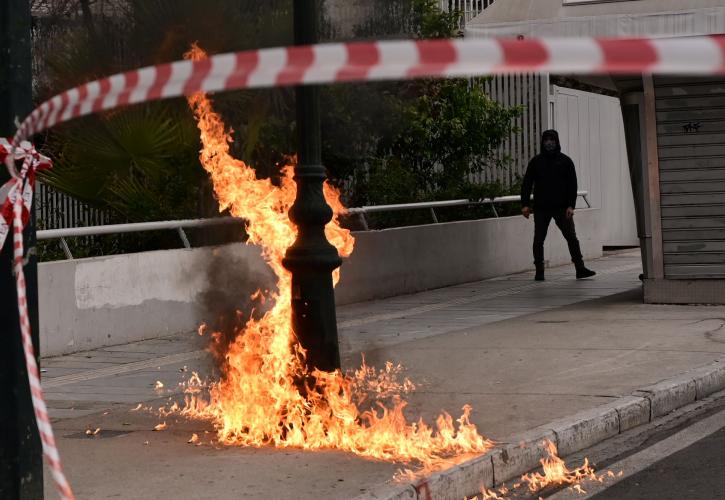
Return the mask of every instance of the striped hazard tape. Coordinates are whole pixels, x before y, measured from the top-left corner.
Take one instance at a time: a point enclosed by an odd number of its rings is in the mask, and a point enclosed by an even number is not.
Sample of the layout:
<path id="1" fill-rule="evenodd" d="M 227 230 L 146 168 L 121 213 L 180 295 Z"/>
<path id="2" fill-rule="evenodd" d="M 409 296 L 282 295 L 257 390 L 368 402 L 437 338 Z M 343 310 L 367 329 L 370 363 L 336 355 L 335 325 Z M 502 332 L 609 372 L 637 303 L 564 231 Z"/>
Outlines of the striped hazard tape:
<path id="1" fill-rule="evenodd" d="M 421 77 L 448 77 L 523 72 L 594 74 L 611 73 L 620 74 L 645 73 L 712 74 L 725 72 L 725 35 L 651 39 L 605 39 L 581 38 L 526 40 L 493 39 L 406 41 L 388 41 L 274 48 L 217 55 L 201 61 L 181 61 L 138 69 L 91 82 L 66 91 L 45 102 L 23 121 L 14 139 L 16 143 L 54 125 L 85 115 L 126 105 L 191 94 L 200 91 L 207 92 L 305 84 L 406 79 Z"/>
<path id="2" fill-rule="evenodd" d="M 725 35 L 668 38 L 610 39 L 582 38 L 542 39 L 473 39 L 410 41 L 387 41 L 274 48 L 218 55 L 199 61 L 179 61 L 130 71 L 87 83 L 64 92 L 43 103 L 22 122 L 12 142 L 13 149 L 40 131 L 78 117 L 127 105 L 203 92 L 359 81 L 399 80 L 426 77 L 449 77 L 528 72 L 564 74 L 681 74 L 704 75 L 725 73 Z M 44 402 L 30 335 L 23 272 L 23 196 L 16 196 L 12 205 L 15 267 L 21 328 L 36 417 L 43 442 L 44 452 L 62 499 L 72 499 L 73 495 L 63 473 Z M 6 163 L 15 180 L 18 194 L 29 184 L 28 177 L 37 167 L 27 158 L 21 173 L 15 171 L 14 152 L 7 155 Z"/>
<path id="3" fill-rule="evenodd" d="M 44 455 L 58 492 L 62 500 L 70 500 L 74 498 L 71 488 L 64 474 L 44 398 L 31 335 L 31 328 L 28 311 L 24 267 L 23 229 L 28 220 L 32 201 L 33 187 L 36 170 L 50 167 L 50 160 L 41 155 L 28 143 L 23 141 L 14 150 L 0 140 L 0 161 L 4 160 L 15 175 L 6 185 L 9 189 L 0 217 L 0 231 L 5 230 L 5 234 L 0 234 L 0 245 L 2 245 L 7 234 L 8 224 L 12 225 L 13 241 L 13 268 L 16 278 L 16 287 L 21 337 L 32 402 L 37 425 Z M 23 161 L 20 171 L 15 170 L 16 161 Z"/>

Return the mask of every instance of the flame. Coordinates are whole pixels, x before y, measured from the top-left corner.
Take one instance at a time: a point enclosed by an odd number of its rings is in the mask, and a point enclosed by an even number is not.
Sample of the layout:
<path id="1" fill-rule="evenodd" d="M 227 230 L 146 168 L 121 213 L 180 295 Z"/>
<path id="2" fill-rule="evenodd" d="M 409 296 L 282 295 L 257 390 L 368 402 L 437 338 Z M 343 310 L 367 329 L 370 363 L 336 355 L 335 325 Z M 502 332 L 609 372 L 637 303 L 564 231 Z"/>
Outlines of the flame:
<path id="1" fill-rule="evenodd" d="M 255 292 L 274 306 L 259 319 L 251 318 L 228 346 L 222 357 L 222 377 L 217 381 L 206 384 L 196 374 L 186 383 L 186 402 L 181 414 L 213 421 L 220 442 L 230 445 L 292 447 L 311 450 L 336 449 L 385 460 L 413 462 L 428 466 L 462 454 L 486 452 L 493 444 L 481 436 L 469 419 L 471 408 L 466 406 L 457 421 L 444 412 L 432 427 L 421 421 L 409 423 L 403 413 L 407 403 L 400 395 L 413 389 L 411 381 L 396 382 L 400 369 L 391 363 L 379 373 L 365 365 L 352 374 L 319 372 L 308 373 L 304 361 L 305 352 L 296 339 L 291 322 L 291 274 L 281 265 L 286 249 L 294 242 L 297 230 L 287 216 L 297 194 L 291 165 L 285 166 L 277 186 L 268 179 L 258 179 L 253 168 L 230 155 L 231 134 L 205 94 L 198 93 L 187 98 L 197 120 L 203 147 L 200 153 L 201 163 L 211 177 L 221 212 L 228 209 L 233 216 L 245 219 L 249 242 L 261 247 L 263 257 L 277 277 L 277 290 Z M 350 231 L 340 225 L 339 217 L 345 213 L 338 190 L 325 182 L 323 193 L 334 214 L 333 219 L 326 227 L 325 235 L 343 257 L 350 255 L 354 242 Z M 195 45 L 184 57 L 197 60 L 207 56 Z M 300 390 L 300 380 L 308 380 L 304 391 Z"/>
<path id="2" fill-rule="evenodd" d="M 608 470 L 606 474 L 596 475 L 587 458 L 585 458 L 582 466 L 573 470 L 568 468 L 563 460 L 559 457 L 556 445 L 549 440 L 545 440 L 541 443 L 546 447 L 548 457 L 540 460 L 544 474 L 538 472 L 522 475 L 521 481 L 513 484 L 510 489 L 505 486 L 501 486 L 496 490 L 481 486 L 480 495 L 469 499 L 465 496 L 464 500 L 501 500 L 519 498 L 523 498 L 520 488 L 526 486 L 530 493 L 538 493 L 550 486 L 567 486 L 570 491 L 581 494 L 587 494 L 582 485 L 584 481 L 591 480 L 603 483 L 606 478 L 612 478 L 618 476 L 613 472 Z M 530 494 L 525 494 L 525 498 L 529 498 Z M 623 475 L 620 470 L 619 476 Z"/>
<path id="3" fill-rule="evenodd" d="M 550 485 L 571 485 L 578 492 L 583 493 L 580 483 L 587 479 L 597 480 L 601 482 L 602 478 L 598 477 L 590 466 L 586 457 L 582 466 L 572 470 L 568 468 L 563 460 L 559 458 L 556 445 L 549 440 L 543 442 L 547 449 L 548 457 L 541 459 L 543 474 L 537 472 L 522 476 L 522 481 L 527 484 L 530 492 L 537 492 Z"/>
<path id="4" fill-rule="evenodd" d="M 503 500 L 506 498 L 506 494 L 510 492 L 505 486 L 497 490 L 489 489 L 485 487 L 481 487 L 480 492 L 481 493 L 480 500 Z M 477 499 L 479 497 L 473 497 Z M 468 500 L 467 498 L 463 500 Z"/>

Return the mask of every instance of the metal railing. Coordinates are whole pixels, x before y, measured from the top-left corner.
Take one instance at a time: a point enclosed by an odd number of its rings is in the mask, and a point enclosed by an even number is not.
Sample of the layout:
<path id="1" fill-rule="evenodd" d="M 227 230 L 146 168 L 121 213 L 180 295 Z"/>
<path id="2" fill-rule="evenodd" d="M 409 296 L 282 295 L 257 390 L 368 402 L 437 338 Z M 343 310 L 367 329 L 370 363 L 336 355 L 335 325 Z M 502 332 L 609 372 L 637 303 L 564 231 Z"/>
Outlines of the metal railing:
<path id="1" fill-rule="evenodd" d="M 520 201 L 520 196 L 516 195 L 505 196 L 478 200 L 464 199 L 454 200 L 388 205 L 378 205 L 347 209 L 349 214 L 357 214 L 361 224 L 366 231 L 370 230 L 365 215 L 373 213 L 425 209 L 429 209 L 433 223 L 438 223 L 438 219 L 435 209 L 449 207 L 464 206 L 487 205 L 491 207 L 494 217 L 499 218 L 495 205 L 498 204 L 516 202 Z M 577 196 L 582 197 L 588 208 L 592 207 L 587 198 L 589 191 L 578 191 Z"/>
<path id="2" fill-rule="evenodd" d="M 93 236 L 161 230 L 176 230 L 185 248 L 192 248 L 184 229 L 214 226 L 214 225 L 243 224 L 244 220 L 232 217 L 219 217 L 207 219 L 193 219 L 170 221 L 161 221 L 137 223 L 115 224 L 96 226 L 42 230 L 37 231 L 37 240 L 59 239 L 61 247 L 67 258 L 72 260 L 73 256 L 65 238 L 74 237 Z"/>
<path id="3" fill-rule="evenodd" d="M 61 247 L 65 255 L 70 261 L 74 258 L 65 238 L 74 237 L 93 236 L 161 230 L 176 230 L 185 248 L 192 248 L 184 229 L 206 227 L 217 225 L 238 224 L 244 224 L 244 219 L 229 217 L 219 217 L 208 219 L 195 219 L 119 224 L 45 230 L 37 230 L 37 240 L 44 240 L 59 239 Z M 507 196 L 477 200 L 465 199 L 414 203 L 391 205 L 376 205 L 351 208 L 346 212 L 350 215 L 357 215 L 364 230 L 369 231 L 369 226 L 365 215 L 375 213 L 426 209 L 430 211 L 433 223 L 439 223 L 435 209 L 462 206 L 474 206 L 487 205 L 491 207 L 493 215 L 498 219 L 499 215 L 494 205 L 498 204 L 516 202 L 521 198 L 517 195 Z M 588 207 L 592 207 L 587 198 L 588 191 L 580 191 L 576 194 L 583 199 Z"/>

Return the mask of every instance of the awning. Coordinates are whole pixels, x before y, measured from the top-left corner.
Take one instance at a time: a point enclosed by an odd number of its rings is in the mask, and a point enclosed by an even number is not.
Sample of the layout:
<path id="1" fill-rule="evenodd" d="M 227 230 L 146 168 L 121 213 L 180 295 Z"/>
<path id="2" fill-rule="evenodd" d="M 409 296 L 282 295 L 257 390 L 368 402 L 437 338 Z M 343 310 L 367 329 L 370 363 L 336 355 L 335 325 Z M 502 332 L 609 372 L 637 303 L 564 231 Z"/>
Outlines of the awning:
<path id="1" fill-rule="evenodd" d="M 509 36 L 544 37 L 591 36 L 603 37 L 620 36 L 681 36 L 725 33 L 725 7 L 723 0 L 631 0 L 572 5 L 564 5 L 565 0 L 498 0 L 465 25 L 465 37 L 505 37 Z"/>

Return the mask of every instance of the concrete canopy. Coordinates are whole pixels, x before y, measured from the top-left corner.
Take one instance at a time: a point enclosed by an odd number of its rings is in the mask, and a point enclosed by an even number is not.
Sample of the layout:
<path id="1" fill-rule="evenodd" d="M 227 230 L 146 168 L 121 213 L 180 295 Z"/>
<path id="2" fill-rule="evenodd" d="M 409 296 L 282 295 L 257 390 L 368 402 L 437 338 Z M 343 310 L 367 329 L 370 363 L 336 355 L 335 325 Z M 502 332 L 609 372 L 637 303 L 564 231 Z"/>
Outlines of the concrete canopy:
<path id="1" fill-rule="evenodd" d="M 498 0 L 466 25 L 465 33 L 466 37 L 499 37 L 524 35 L 528 37 L 595 36 L 605 37 L 616 36 L 684 36 L 725 32 L 725 0 L 637 0 L 613 1 L 571 5 L 564 5 L 564 0 Z"/>

